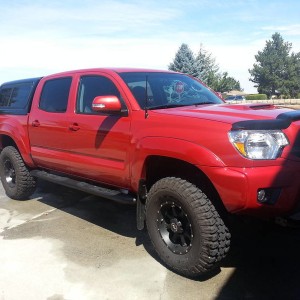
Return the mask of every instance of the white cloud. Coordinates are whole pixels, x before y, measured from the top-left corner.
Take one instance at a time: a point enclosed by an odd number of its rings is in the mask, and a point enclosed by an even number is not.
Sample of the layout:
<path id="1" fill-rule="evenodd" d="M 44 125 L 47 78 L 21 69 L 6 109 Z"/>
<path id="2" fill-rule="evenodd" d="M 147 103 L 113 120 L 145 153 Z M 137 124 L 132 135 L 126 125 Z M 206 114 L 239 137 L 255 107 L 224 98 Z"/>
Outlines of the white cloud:
<path id="1" fill-rule="evenodd" d="M 241 88 L 243 88 L 245 92 L 254 93 L 257 91 L 253 86 L 253 83 L 249 81 L 250 74 L 247 70 L 252 68 L 255 61 L 255 57 L 253 56 L 257 53 L 257 49 L 255 46 L 241 45 L 229 45 L 225 46 L 215 45 L 209 48 L 215 57 L 217 57 L 217 62 L 219 65 L 221 71 L 228 71 L 229 75 L 240 81 Z"/>
<path id="2" fill-rule="evenodd" d="M 11 47 L 2 48 L 2 58 L 0 62 L 0 68 L 10 69 L 14 71 L 11 78 L 3 78 L 8 74 L 0 73 L 0 82 L 18 78 L 18 76 L 27 77 L 45 75 L 66 70 L 91 67 L 139 67 L 163 69 L 167 69 L 184 37 L 186 41 L 196 53 L 199 50 L 200 44 L 194 42 L 196 37 L 206 36 L 200 32 L 189 35 L 183 32 L 172 36 L 168 39 L 159 36 L 156 38 L 131 38 L 117 39 L 101 38 L 95 39 L 83 37 L 64 39 L 57 39 L 44 37 L 39 39 L 23 37 L 18 39 L 8 38 L 4 42 Z M 220 67 L 221 71 L 228 71 L 230 76 L 240 80 L 241 86 L 247 91 L 254 92 L 251 85 L 248 81 L 249 76 L 248 69 L 252 67 L 254 58 L 258 48 L 254 46 L 250 47 L 246 45 L 242 46 L 216 44 L 212 43 L 203 46 L 212 53 Z M 206 35 L 208 41 L 210 36 Z"/>
<path id="3" fill-rule="evenodd" d="M 111 34 L 125 33 L 128 36 L 147 31 L 154 28 L 159 29 L 163 22 L 180 17 L 181 11 L 170 8 L 156 9 L 148 5 L 140 5 L 118 1 L 92 1 L 80 2 L 76 5 L 65 5 L 61 3 L 37 1 L 36 3 L 25 3 L 14 8 L 7 6 L 2 9 L 0 22 L 0 26 L 8 30 L 1 33 L 7 32 L 9 35 L 18 36 L 19 32 L 22 27 L 22 34 L 38 37 L 42 33 L 57 37 L 66 36 L 76 36 L 85 35 L 94 37 L 99 36 L 107 36 Z"/>
<path id="4" fill-rule="evenodd" d="M 260 24 L 251 29 L 241 27 L 252 22 L 246 15 L 257 17 L 258 7 L 258 0 L 237 1 L 229 0 L 225 5 L 223 1 L 194 0 L 184 3 L 180 0 L 167 1 L 161 2 L 154 0 L 143 2 L 136 0 L 123 1 L 119 0 L 108 1 L 86 0 L 44 1 L 12 0 L 1 4 L 0 33 L 1 46 L 0 51 L 0 82 L 25 77 L 38 76 L 71 69 L 94 67 L 140 67 L 160 69 L 165 69 L 172 60 L 181 43 L 187 43 L 196 53 L 199 49 L 201 43 L 214 56 L 222 71 L 228 71 L 229 75 L 239 80 L 243 89 L 253 91 L 252 83 L 248 81 L 249 75 L 248 70 L 254 64 L 254 55 L 264 47 L 266 39 L 270 38 L 269 33 L 278 29 L 296 35 L 300 25 L 272 26 L 265 25 L 262 30 Z M 228 27 L 234 17 L 238 18 L 234 29 Z M 296 38 L 292 45 L 300 46 L 300 40 Z M 254 9 L 255 14 L 244 8 L 248 6 Z"/>
<path id="5" fill-rule="evenodd" d="M 262 28 L 262 30 L 269 31 L 274 33 L 275 32 L 280 32 L 285 35 L 294 36 L 300 36 L 300 24 L 290 24 L 290 25 L 272 26 L 266 26 Z"/>
<path id="6" fill-rule="evenodd" d="M 2 50 L 2 57 L 0 64 L 0 69 L 14 69 L 16 73 L 14 78 L 7 78 L 5 72 L 0 72 L 0 82 L 18 78 L 18 69 L 23 70 L 21 75 L 27 77 L 62 71 L 72 69 L 92 67 L 140 67 L 166 69 L 179 44 L 171 43 L 167 40 L 153 39 L 107 39 L 103 38 L 94 40 L 90 39 L 70 39 L 65 41 L 61 41 L 50 39 L 30 40 L 23 38 L 17 41 L 13 39 L 5 41 L 11 46 Z"/>
<path id="7" fill-rule="evenodd" d="M 76 5 L 72 4 L 53 1 L 49 2 L 41 1 L 31 2 L 27 1 L 10 3 L 2 6 L 0 24 L 1 55 L 0 64 L 0 82 L 18 78 L 44 75 L 54 72 L 71 69 L 90 67 L 115 66 L 149 67 L 166 69 L 170 59 L 175 51 L 174 43 L 165 38 L 160 37 L 161 29 L 166 21 L 180 17 L 181 12 L 171 8 L 153 8 L 151 4 L 138 5 L 134 1 L 129 3 L 117 1 L 91 1 L 79 2 Z"/>

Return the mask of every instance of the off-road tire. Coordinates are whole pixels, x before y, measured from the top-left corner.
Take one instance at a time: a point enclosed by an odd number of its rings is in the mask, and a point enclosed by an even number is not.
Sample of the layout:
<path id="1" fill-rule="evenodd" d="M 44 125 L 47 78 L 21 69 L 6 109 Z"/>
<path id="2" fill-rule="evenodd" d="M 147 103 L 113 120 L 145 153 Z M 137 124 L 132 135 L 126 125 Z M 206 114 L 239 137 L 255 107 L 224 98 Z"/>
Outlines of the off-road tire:
<path id="1" fill-rule="evenodd" d="M 218 265 L 216 264 L 225 257 L 229 250 L 230 244 L 230 233 L 212 203 L 202 191 L 194 185 L 187 181 L 179 178 L 167 177 L 156 182 L 151 188 L 148 195 L 146 203 L 146 222 L 149 235 L 153 245 L 157 253 L 162 260 L 169 268 L 177 273 L 187 277 L 198 277 L 207 273 Z"/>
<path id="2" fill-rule="evenodd" d="M 35 178 L 30 175 L 29 171 L 24 162 L 21 156 L 15 147 L 11 146 L 6 146 L 2 151 L 0 155 L 0 171 L 1 181 L 7 196 L 13 199 L 18 200 L 25 200 L 29 198 L 35 190 L 36 186 L 36 182 Z"/>

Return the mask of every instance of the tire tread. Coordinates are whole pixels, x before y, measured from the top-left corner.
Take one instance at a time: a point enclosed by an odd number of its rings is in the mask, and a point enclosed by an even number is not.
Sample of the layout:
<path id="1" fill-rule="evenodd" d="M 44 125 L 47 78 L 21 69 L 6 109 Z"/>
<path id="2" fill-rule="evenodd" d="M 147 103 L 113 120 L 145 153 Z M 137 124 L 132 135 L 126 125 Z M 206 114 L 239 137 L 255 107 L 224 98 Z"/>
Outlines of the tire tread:
<path id="1" fill-rule="evenodd" d="M 20 154 L 16 148 L 12 146 L 6 146 L 2 151 L 0 156 L 1 168 L 1 179 L 2 183 L 7 195 L 11 198 L 17 200 L 23 200 L 29 198 L 35 190 L 36 186 L 36 182 L 35 178 L 31 176 L 29 171 L 24 162 Z M 13 189 L 7 185 L 6 180 L 2 177 L 4 177 L 3 170 L 3 160 L 6 158 L 10 159 L 15 168 L 16 176 L 16 185 Z"/>
<path id="2" fill-rule="evenodd" d="M 195 223 L 200 224 L 202 232 L 201 237 L 203 240 L 202 249 L 202 253 L 199 254 L 195 262 L 186 269 L 180 269 L 174 264 L 172 265 L 162 257 L 162 258 L 167 265 L 179 273 L 189 277 L 195 277 L 203 274 L 209 271 L 216 266 L 216 264 L 224 258 L 228 252 L 230 247 L 230 234 L 226 226 L 212 203 L 201 190 L 191 183 L 180 178 L 172 177 L 167 177 L 158 181 L 151 187 L 146 204 L 146 215 L 152 198 L 157 192 L 173 190 L 171 191 L 178 193 L 180 198 L 184 196 L 184 200 L 192 209 L 194 211 Z M 159 255 L 161 249 L 157 249 L 155 243 L 152 244 Z"/>

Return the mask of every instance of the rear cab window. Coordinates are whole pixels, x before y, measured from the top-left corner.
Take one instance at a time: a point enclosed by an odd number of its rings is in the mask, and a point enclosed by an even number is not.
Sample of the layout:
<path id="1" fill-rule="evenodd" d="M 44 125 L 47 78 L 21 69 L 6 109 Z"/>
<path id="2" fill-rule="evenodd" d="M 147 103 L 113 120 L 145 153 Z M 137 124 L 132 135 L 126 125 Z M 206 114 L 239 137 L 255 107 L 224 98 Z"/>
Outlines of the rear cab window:
<path id="1" fill-rule="evenodd" d="M 27 114 L 31 105 L 32 97 L 34 93 L 36 87 L 40 79 L 41 78 L 35 78 L 33 79 L 28 79 L 10 82 L 3 84 L 0 88 L 0 110 L 2 113 L 13 114 Z"/>

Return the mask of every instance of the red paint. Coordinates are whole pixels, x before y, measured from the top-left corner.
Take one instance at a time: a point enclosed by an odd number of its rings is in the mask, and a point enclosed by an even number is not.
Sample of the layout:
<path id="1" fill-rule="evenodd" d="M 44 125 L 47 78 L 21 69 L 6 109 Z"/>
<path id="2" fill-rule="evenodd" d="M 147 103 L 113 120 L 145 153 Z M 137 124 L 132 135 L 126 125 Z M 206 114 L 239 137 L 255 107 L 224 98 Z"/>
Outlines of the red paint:
<path id="1" fill-rule="evenodd" d="M 93 100 L 92 107 L 94 111 L 99 112 L 116 112 L 121 111 L 121 104 L 117 97 L 115 96 L 98 96 Z"/>

